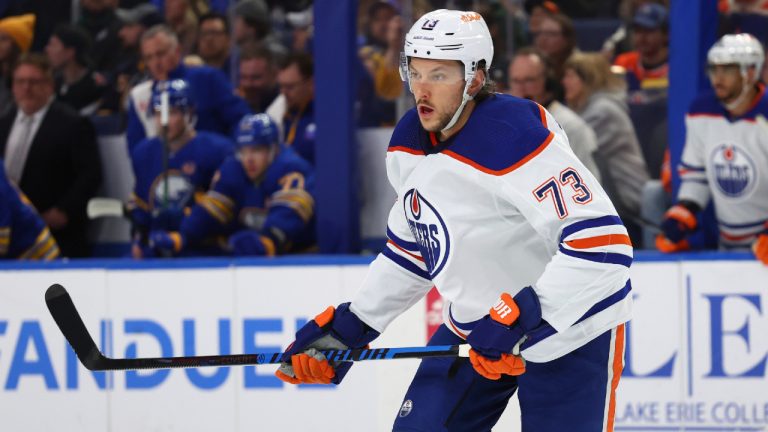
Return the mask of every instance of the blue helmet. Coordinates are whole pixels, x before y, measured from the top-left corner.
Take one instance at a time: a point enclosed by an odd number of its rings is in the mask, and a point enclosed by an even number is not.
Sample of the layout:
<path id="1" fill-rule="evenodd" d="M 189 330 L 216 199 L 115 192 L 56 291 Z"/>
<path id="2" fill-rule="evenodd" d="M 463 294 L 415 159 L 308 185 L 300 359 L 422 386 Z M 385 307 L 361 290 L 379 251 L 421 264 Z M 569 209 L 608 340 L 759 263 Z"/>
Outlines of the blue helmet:
<path id="1" fill-rule="evenodd" d="M 168 102 L 169 108 L 177 108 L 186 111 L 190 111 L 194 109 L 195 105 L 192 96 L 191 89 L 187 81 L 180 79 L 172 79 L 174 80 L 160 82 L 155 85 L 152 91 L 149 110 L 152 112 L 159 112 L 162 104 L 162 93 L 168 92 Z"/>
<path id="2" fill-rule="evenodd" d="M 272 146 L 278 144 L 278 132 L 277 127 L 271 118 L 266 114 L 261 113 L 257 114 L 250 114 L 243 117 L 240 122 L 237 130 L 236 143 L 238 148 L 246 146 Z"/>

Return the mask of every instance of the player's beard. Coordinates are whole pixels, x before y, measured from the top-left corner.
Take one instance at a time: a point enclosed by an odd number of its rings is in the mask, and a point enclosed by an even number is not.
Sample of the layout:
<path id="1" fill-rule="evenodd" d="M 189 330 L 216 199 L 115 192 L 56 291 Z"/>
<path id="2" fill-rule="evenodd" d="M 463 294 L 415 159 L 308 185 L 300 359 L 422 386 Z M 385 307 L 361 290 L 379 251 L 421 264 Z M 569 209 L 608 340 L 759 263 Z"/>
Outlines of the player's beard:
<path id="1" fill-rule="evenodd" d="M 459 104 L 454 104 L 449 110 L 445 111 L 438 111 L 433 105 L 429 105 L 435 112 L 437 114 L 436 118 L 432 120 L 433 124 L 431 125 L 424 124 L 422 120 L 422 126 L 426 131 L 435 133 L 440 132 L 448 125 L 459 106 Z"/>

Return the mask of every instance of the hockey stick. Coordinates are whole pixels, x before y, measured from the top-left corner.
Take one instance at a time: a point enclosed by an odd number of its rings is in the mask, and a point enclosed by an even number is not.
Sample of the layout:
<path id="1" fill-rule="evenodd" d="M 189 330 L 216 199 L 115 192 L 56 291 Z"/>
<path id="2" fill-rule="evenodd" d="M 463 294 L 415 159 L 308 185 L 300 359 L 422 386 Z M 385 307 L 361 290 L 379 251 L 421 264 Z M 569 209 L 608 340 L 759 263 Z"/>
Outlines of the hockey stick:
<path id="1" fill-rule="evenodd" d="M 96 197 L 89 200 L 87 204 L 87 215 L 89 219 L 95 219 L 105 217 L 122 217 L 127 216 L 127 212 L 125 206 L 121 200 L 113 198 Z"/>
<path id="2" fill-rule="evenodd" d="M 278 364 L 284 353 L 270 353 L 227 355 L 122 359 L 107 358 L 100 351 L 89 333 L 65 288 L 58 284 L 53 284 L 46 290 L 45 299 L 48 308 L 56 323 L 84 366 L 91 371 L 149 369 L 183 368 L 213 366 L 226 366 L 272 364 Z M 355 361 L 437 357 L 469 357 L 469 345 L 462 345 L 453 345 L 342 350 L 334 349 L 321 351 L 329 361 Z"/>

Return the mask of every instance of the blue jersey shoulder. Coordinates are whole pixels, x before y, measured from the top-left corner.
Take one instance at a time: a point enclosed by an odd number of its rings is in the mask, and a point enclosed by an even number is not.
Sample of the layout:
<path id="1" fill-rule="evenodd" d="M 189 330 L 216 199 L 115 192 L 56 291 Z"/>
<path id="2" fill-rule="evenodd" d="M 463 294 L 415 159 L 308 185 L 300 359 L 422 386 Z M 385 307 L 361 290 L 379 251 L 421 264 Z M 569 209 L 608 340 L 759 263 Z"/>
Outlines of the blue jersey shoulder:
<path id="1" fill-rule="evenodd" d="M 419 134 L 421 131 L 420 123 L 416 109 L 412 108 L 405 113 L 395 127 L 389 145 L 389 151 L 397 148 L 412 152 L 424 153 L 419 143 Z"/>
<path id="2" fill-rule="evenodd" d="M 282 177 L 292 172 L 297 172 L 302 174 L 305 179 L 305 185 L 314 181 L 314 170 L 310 163 L 299 156 L 292 148 L 281 145 L 279 152 L 267 170 L 265 181 L 268 185 L 274 185 L 269 187 L 277 187 L 277 184 Z"/>
<path id="3" fill-rule="evenodd" d="M 446 149 L 446 153 L 472 165 L 485 172 L 496 174 L 503 174 L 510 171 L 541 150 L 550 139 L 551 132 L 544 123 L 544 110 L 535 102 L 507 95 L 495 94 L 476 106 L 464 128 L 457 135 L 453 144 Z"/>
<path id="4" fill-rule="evenodd" d="M 701 93 L 691 102 L 688 115 L 717 115 L 724 116 L 726 112 L 722 105 L 715 95 L 714 91 L 710 90 Z"/>

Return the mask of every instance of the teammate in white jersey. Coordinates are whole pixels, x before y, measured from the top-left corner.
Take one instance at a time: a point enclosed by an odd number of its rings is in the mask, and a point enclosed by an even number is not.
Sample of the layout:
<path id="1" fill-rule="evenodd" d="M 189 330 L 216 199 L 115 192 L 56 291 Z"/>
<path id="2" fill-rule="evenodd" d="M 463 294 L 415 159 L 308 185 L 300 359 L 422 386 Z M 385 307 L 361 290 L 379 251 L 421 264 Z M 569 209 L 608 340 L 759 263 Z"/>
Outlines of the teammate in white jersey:
<path id="1" fill-rule="evenodd" d="M 694 101 L 686 118 L 686 140 L 679 168 L 681 182 L 676 204 L 665 213 L 662 230 L 656 241 L 658 249 L 667 253 L 687 249 L 687 237 L 697 229 L 697 213 L 713 199 L 719 231 L 719 244 L 722 249 L 752 249 L 759 260 L 768 265 L 768 125 L 765 118 L 768 114 L 768 97 L 759 79 L 764 61 L 764 52 L 759 40 L 748 34 L 724 35 L 708 52 L 708 74 L 714 90 L 704 93 Z"/>
<path id="2" fill-rule="evenodd" d="M 423 359 L 397 414 L 394 431 L 489 431 L 518 387 L 524 432 L 604 431 L 613 429 L 616 390 L 623 365 L 624 324 L 631 316 L 629 271 L 633 252 L 626 230 L 603 189 L 570 149 L 566 135 L 551 115 L 533 101 L 490 92 L 486 84 L 493 53 L 490 33 L 479 13 L 439 10 L 422 16 L 407 34 L 401 68 L 418 105 L 398 121 L 387 154 L 388 178 L 399 196 L 388 217 L 388 246 L 372 263 L 367 278 L 352 302 L 329 308 L 298 331 L 276 376 L 290 383 L 339 383 L 352 363 L 328 362 L 317 349 L 366 346 L 398 316 L 418 301 L 434 284 L 445 299 L 444 323 L 430 340 L 429 345 L 471 344 L 470 358 Z"/>

